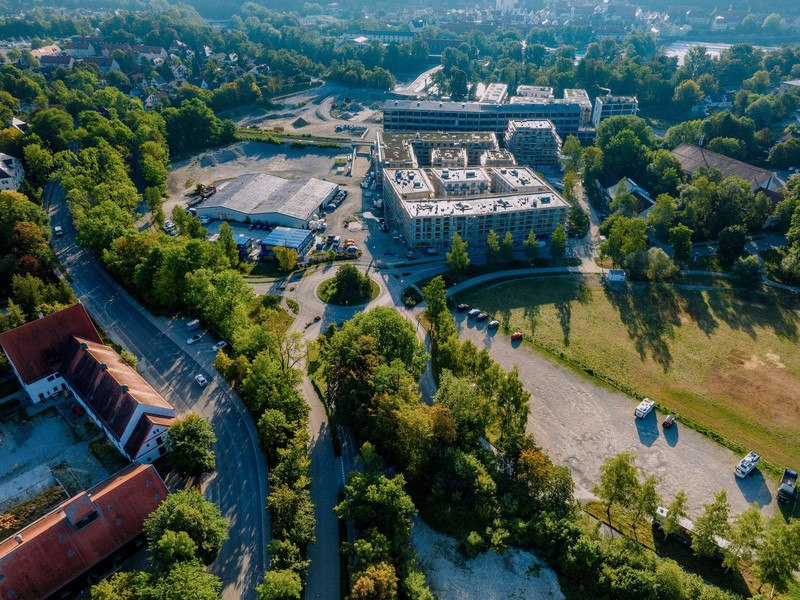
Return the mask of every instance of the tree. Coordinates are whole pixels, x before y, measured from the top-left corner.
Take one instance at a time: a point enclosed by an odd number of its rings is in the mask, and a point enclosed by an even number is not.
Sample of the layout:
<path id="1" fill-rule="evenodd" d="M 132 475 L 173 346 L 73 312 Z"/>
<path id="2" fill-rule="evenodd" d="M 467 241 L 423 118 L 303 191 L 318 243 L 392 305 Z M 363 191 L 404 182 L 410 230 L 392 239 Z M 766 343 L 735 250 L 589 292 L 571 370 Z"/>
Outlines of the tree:
<path id="1" fill-rule="evenodd" d="M 504 262 L 509 263 L 514 259 L 514 243 L 512 235 L 510 231 L 507 231 L 504 237 L 501 248 L 501 255 Z"/>
<path id="2" fill-rule="evenodd" d="M 600 468 L 601 472 L 600 483 L 591 491 L 605 503 L 609 522 L 611 522 L 611 510 L 613 506 L 630 507 L 636 496 L 639 485 L 637 474 L 639 469 L 631 463 L 637 458 L 633 452 L 624 451 L 616 456 L 606 459 Z"/>
<path id="3" fill-rule="evenodd" d="M 170 463 L 181 472 L 196 476 L 215 469 L 215 453 L 211 448 L 217 439 L 210 423 L 195 413 L 191 413 L 182 419 L 177 420 L 169 427 L 165 445 L 168 452 Z"/>
<path id="4" fill-rule="evenodd" d="M 578 177 L 575 171 L 567 171 L 563 177 L 564 197 L 570 204 L 575 205 L 577 201 L 575 191 L 578 181 Z"/>
<path id="5" fill-rule="evenodd" d="M 487 246 L 486 251 L 486 260 L 489 265 L 493 265 L 498 262 L 500 254 L 500 247 L 497 234 L 494 230 L 490 230 L 486 242 Z"/>
<path id="6" fill-rule="evenodd" d="M 162 536 L 156 543 L 154 551 L 154 559 L 160 567 L 167 567 L 173 563 L 181 561 L 188 561 L 196 558 L 197 546 L 185 531 L 175 532 L 167 529 Z"/>
<path id="7" fill-rule="evenodd" d="M 669 242 L 673 249 L 675 260 L 687 260 L 691 257 L 692 249 L 692 239 L 693 231 L 681 223 L 669 230 Z"/>
<path id="8" fill-rule="evenodd" d="M 198 561 L 191 561 L 187 562 L 176 562 L 165 572 L 154 573 L 151 577 L 150 590 L 141 600 L 148 600 L 153 597 L 162 600 L 185 600 L 189 598 L 196 600 L 215 600 L 219 598 L 222 583 L 218 577 L 205 571 L 202 564 Z"/>
<path id="9" fill-rule="evenodd" d="M 707 145 L 709 150 L 716 152 L 735 159 L 741 160 L 745 158 L 745 148 L 743 143 L 739 139 L 724 137 L 718 137 L 709 141 Z"/>
<path id="10" fill-rule="evenodd" d="M 785 142 L 777 144 L 771 148 L 768 159 L 771 165 L 780 168 L 787 168 L 791 166 L 800 165 L 800 139 L 796 138 L 791 138 Z"/>
<path id="11" fill-rule="evenodd" d="M 698 83 L 691 79 L 681 81 L 675 89 L 673 100 L 681 109 L 687 110 L 700 102 L 705 95 L 702 91 Z"/>
<path id="12" fill-rule="evenodd" d="M 743 512 L 734 516 L 728 539 L 730 544 L 725 550 L 725 556 L 723 561 L 726 571 L 732 568 L 737 570 L 742 562 L 749 563 L 758 549 L 764 533 L 764 522 L 758 504 L 754 502 Z"/>
<path id="13" fill-rule="evenodd" d="M 302 582 L 298 574 L 289 570 L 270 570 L 265 573 L 264 583 L 255 588 L 258 594 L 259 600 L 301 600 L 303 587 Z"/>
<path id="14" fill-rule="evenodd" d="M 661 498 L 656 489 L 660 479 L 653 475 L 648 475 L 637 487 L 633 496 L 634 513 L 632 521 L 635 539 L 638 541 L 636 530 L 640 518 L 643 516 L 654 518 L 661 501 Z"/>
<path id="15" fill-rule="evenodd" d="M 331 298 L 332 301 L 339 304 L 349 303 L 350 304 L 357 304 L 369 299 L 371 295 L 371 278 L 366 274 L 362 275 L 358 269 L 352 265 L 346 264 L 339 268 L 334 278 L 335 286 L 335 292 Z"/>
<path id="16" fill-rule="evenodd" d="M 719 234 L 719 255 L 722 262 L 728 265 L 732 265 L 736 258 L 740 257 L 744 252 L 747 236 L 745 228 L 740 225 L 732 225 L 723 229 Z"/>
<path id="17" fill-rule="evenodd" d="M 688 517 L 687 509 L 688 505 L 688 500 L 686 495 L 683 491 L 679 491 L 671 504 L 667 508 L 667 514 L 661 526 L 663 532 L 666 540 L 670 534 L 676 533 L 680 530 L 681 524 L 681 520 Z"/>
<path id="18" fill-rule="evenodd" d="M 567 244 L 567 238 L 563 226 L 560 222 L 551 235 L 550 252 L 551 257 L 556 258 L 560 258 L 564 256 Z"/>
<path id="19" fill-rule="evenodd" d="M 566 172 L 571 172 L 575 173 L 579 170 L 583 149 L 581 143 L 578 138 L 572 135 L 568 135 L 563 144 L 562 149 L 562 154 L 568 158 L 564 165 Z"/>
<path id="20" fill-rule="evenodd" d="M 791 524 L 787 524 L 781 515 L 776 515 L 770 522 L 762 544 L 758 551 L 755 563 L 755 572 L 761 583 L 758 589 L 759 593 L 764 584 L 770 584 L 773 588 L 773 595 L 777 592 L 786 592 L 789 583 L 795 578 L 793 574 L 800 565 L 800 521 L 794 520 Z"/>
<path id="21" fill-rule="evenodd" d="M 168 530 L 175 532 L 185 531 L 197 547 L 197 556 L 206 566 L 213 562 L 227 536 L 228 521 L 222 517 L 217 506 L 203 498 L 199 491 L 192 489 L 188 491 L 181 491 L 170 494 L 144 522 L 144 528 L 151 551 L 157 552 L 159 542 Z"/>
<path id="22" fill-rule="evenodd" d="M 646 273 L 648 280 L 656 282 L 663 282 L 673 279 L 678 273 L 678 268 L 665 252 L 661 248 L 653 247 L 647 250 L 647 269 Z"/>
<path id="23" fill-rule="evenodd" d="M 584 237 L 588 232 L 590 228 L 590 220 L 588 215 L 578 204 L 571 207 L 568 217 L 567 226 L 570 235 L 578 237 Z"/>
<path id="24" fill-rule="evenodd" d="M 239 263 L 239 254 L 237 245 L 233 235 L 233 228 L 225 221 L 220 225 L 219 232 L 219 236 L 216 243 L 222 248 L 223 253 L 228 259 L 232 268 L 236 268 Z"/>
<path id="25" fill-rule="evenodd" d="M 386 562 L 381 562 L 367 566 L 364 570 L 354 574 L 350 600 L 394 600 L 398 597 L 397 592 L 398 580 L 394 566 Z"/>
<path id="26" fill-rule="evenodd" d="M 533 263 L 539 254 L 539 241 L 536 235 L 532 229 L 523 244 L 524 252 L 529 261 Z"/>
<path id="27" fill-rule="evenodd" d="M 711 557 L 718 548 L 716 540 L 717 537 L 727 537 L 730 525 L 728 521 L 730 510 L 725 489 L 723 489 L 715 495 L 714 502 L 704 505 L 704 514 L 696 520 L 694 534 L 692 540 L 692 549 L 698 557 Z"/>
<path id="28" fill-rule="evenodd" d="M 446 289 L 442 276 L 437 276 L 422 290 L 426 303 L 425 315 L 431 327 L 430 333 L 434 375 L 438 376 L 439 372 L 438 363 L 440 345 L 456 334 L 455 326 L 450 312 L 447 306 Z"/>
<path id="29" fill-rule="evenodd" d="M 731 273 L 738 286 L 748 289 L 757 289 L 762 283 L 766 272 L 766 268 L 758 256 L 752 255 L 745 257 L 738 257 L 731 269 Z"/>
<path id="30" fill-rule="evenodd" d="M 467 243 L 463 241 L 461 237 L 456 232 L 451 239 L 450 251 L 446 255 L 446 264 L 451 271 L 455 273 L 462 273 L 466 271 L 469 265 L 470 261 L 467 251 Z"/>
<path id="31" fill-rule="evenodd" d="M 294 270 L 297 264 L 297 257 L 298 257 L 296 249 L 283 246 L 276 246 L 274 249 L 279 268 L 281 271 L 288 272 Z"/>

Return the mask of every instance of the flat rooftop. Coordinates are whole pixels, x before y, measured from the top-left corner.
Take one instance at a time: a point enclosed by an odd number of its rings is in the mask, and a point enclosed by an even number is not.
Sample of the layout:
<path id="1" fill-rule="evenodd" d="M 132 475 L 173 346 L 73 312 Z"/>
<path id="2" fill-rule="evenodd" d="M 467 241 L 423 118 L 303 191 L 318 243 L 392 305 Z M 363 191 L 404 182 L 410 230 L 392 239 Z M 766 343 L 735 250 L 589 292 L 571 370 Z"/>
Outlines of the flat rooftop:
<path id="1" fill-rule="evenodd" d="M 549 185 L 542 179 L 531 169 L 527 167 L 514 167 L 512 168 L 496 167 L 491 169 L 493 177 L 503 180 L 507 184 L 515 189 L 528 188 L 537 188 L 550 189 Z"/>
<path id="2" fill-rule="evenodd" d="M 436 178 L 446 182 L 456 183 L 459 182 L 482 182 L 488 185 L 489 181 L 489 177 L 483 169 L 479 168 L 435 168 L 430 170 Z"/>
<path id="3" fill-rule="evenodd" d="M 552 191 L 538 193 L 495 195 L 447 200 L 413 201 L 402 201 L 403 210 L 413 217 L 426 217 L 456 215 L 477 215 L 510 213 L 528 210 L 542 210 L 556 208 L 568 208 L 569 204 Z"/>
<path id="4" fill-rule="evenodd" d="M 455 112 L 498 112 L 502 113 L 510 109 L 509 105 L 514 105 L 517 110 L 525 107 L 520 105 L 527 105 L 539 107 L 549 105 L 578 105 L 578 101 L 555 98 L 529 98 L 517 96 L 509 97 L 509 104 L 492 104 L 488 103 L 470 102 L 437 101 L 433 100 L 386 100 L 383 108 L 384 112 L 395 110 L 409 110 Z"/>
<path id="5" fill-rule="evenodd" d="M 539 129 L 553 129 L 554 127 L 551 121 L 546 119 L 529 119 L 525 120 L 510 120 L 509 125 L 513 123 L 516 129 L 526 129 L 530 130 Z"/>
<path id="6" fill-rule="evenodd" d="M 408 194 L 421 194 L 425 193 L 429 195 L 434 194 L 434 189 L 427 176 L 422 169 L 401 169 L 397 170 L 388 170 L 387 172 L 389 181 L 392 186 L 401 197 Z"/>
<path id="7" fill-rule="evenodd" d="M 598 96 L 597 100 L 603 103 L 634 103 L 639 102 L 635 96 Z"/>
<path id="8" fill-rule="evenodd" d="M 590 102 L 589 96 L 585 89 L 564 89 L 564 98 L 566 99 L 573 100 L 579 102 Z"/>
<path id="9" fill-rule="evenodd" d="M 390 163 L 413 163 L 412 151 L 411 147 L 416 143 L 430 145 L 442 144 L 446 146 L 461 146 L 484 145 L 491 148 L 496 146 L 496 135 L 492 132 L 457 132 L 453 133 L 437 132 L 384 132 L 379 133 L 379 144 L 382 149 L 385 162 Z"/>
<path id="10" fill-rule="evenodd" d="M 338 186 L 333 183 L 314 178 L 305 178 L 289 180 L 264 173 L 241 175 L 220 188 L 217 193 L 196 208 L 198 209 L 221 208 L 246 214 L 256 214 L 277 213 L 296 218 L 306 220 L 318 210 L 320 206 L 334 194 Z"/>

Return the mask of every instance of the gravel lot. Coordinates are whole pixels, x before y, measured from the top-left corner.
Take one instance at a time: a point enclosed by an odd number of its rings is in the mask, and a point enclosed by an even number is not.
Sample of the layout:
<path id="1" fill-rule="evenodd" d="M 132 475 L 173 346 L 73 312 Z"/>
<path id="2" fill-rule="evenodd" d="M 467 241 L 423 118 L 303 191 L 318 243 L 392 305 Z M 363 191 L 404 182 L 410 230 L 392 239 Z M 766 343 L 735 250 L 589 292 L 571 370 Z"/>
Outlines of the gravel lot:
<path id="1" fill-rule="evenodd" d="M 478 598 L 482 600 L 504 600 L 513 599 L 526 600 L 551 599 L 556 600 L 564 598 L 554 571 L 550 568 L 533 553 L 513 549 L 501 555 L 493 551 L 486 552 L 473 559 L 466 560 L 456 549 L 455 540 L 434 531 L 421 520 L 416 519 L 412 529 L 412 543 L 418 554 L 420 563 L 426 575 L 430 588 L 439 600 L 469 600 Z M 535 572 L 537 564 L 539 571 Z"/>
<path id="2" fill-rule="evenodd" d="M 454 313 L 461 339 L 470 339 L 480 347 L 487 347 L 493 359 L 508 370 L 518 364 L 521 379 L 531 394 L 531 409 L 527 429 L 555 462 L 570 466 L 576 485 L 576 498 L 583 500 L 592 499 L 591 489 L 599 481 L 599 467 L 605 459 L 625 450 L 634 451 L 639 457 L 636 464 L 646 472 L 655 474 L 662 478 L 659 491 L 668 503 L 680 489 L 688 495 L 691 515 L 696 516 L 702 512 L 702 505 L 713 500 L 713 495 L 724 487 L 734 513 L 742 511 L 755 500 L 765 514 L 772 515 L 777 509 L 773 494 L 777 484 L 757 470 L 744 480 L 735 479 L 733 470 L 740 457 L 696 432 L 680 424 L 667 431 L 659 427 L 664 415 L 652 413 L 644 420 L 635 420 L 633 414 L 636 401 L 617 391 L 598 385 L 524 346 L 511 342 L 509 336 L 495 331 L 487 332 L 486 324 L 469 320 L 464 313 Z M 724 469 L 711 470 L 706 465 L 725 465 Z"/>

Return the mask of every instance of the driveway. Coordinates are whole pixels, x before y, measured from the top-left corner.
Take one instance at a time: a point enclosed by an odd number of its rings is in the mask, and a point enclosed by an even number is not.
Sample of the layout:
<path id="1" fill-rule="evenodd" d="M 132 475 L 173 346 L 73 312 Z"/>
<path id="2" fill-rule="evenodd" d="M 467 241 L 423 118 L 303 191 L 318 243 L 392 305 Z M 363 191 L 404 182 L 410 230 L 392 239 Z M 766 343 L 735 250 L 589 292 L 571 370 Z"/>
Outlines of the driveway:
<path id="1" fill-rule="evenodd" d="M 139 357 L 139 371 L 175 408 L 178 414 L 196 412 L 211 422 L 218 439 L 214 447 L 217 459 L 216 471 L 204 479 L 202 490 L 205 498 L 219 505 L 222 513 L 230 521 L 229 538 L 223 545 L 218 557 L 209 570 L 223 581 L 222 597 L 226 599 L 256 599 L 255 587 L 262 581 L 266 563 L 266 547 L 268 540 L 268 520 L 265 508 L 268 492 L 266 463 L 258 444 L 255 427 L 242 402 L 228 385 L 213 369 L 214 352 L 210 349 L 213 341 L 208 338 L 191 346 L 184 344 L 188 334 L 185 324 L 187 320 L 153 316 L 117 284 L 90 253 L 74 244 L 75 232 L 58 187 L 50 186 L 47 191 L 50 203 L 51 226 L 62 226 L 65 235 L 53 238 L 53 247 L 76 295 L 99 325 L 118 343 Z M 197 373 L 203 373 L 211 385 L 202 389 L 193 381 Z"/>
<path id="2" fill-rule="evenodd" d="M 767 516 L 777 511 L 774 496 L 775 483 L 758 471 L 743 480 L 736 479 L 732 471 L 740 458 L 726 448 L 680 424 L 665 432 L 660 425 L 664 415 L 653 412 L 644 420 L 634 419 L 633 412 L 637 402 L 624 394 L 596 383 L 516 342 L 512 343 L 508 335 L 495 331 L 487 331 L 486 325 L 467 318 L 464 313 L 454 313 L 460 339 L 471 339 L 479 348 L 486 347 L 493 359 L 506 369 L 518 366 L 521 380 L 531 395 L 527 430 L 556 463 L 569 466 L 576 484 L 575 495 L 580 501 L 594 498 L 591 489 L 599 480 L 599 469 L 604 460 L 626 450 L 634 451 L 639 457 L 636 463 L 644 472 L 661 477 L 659 491 L 667 503 L 682 489 L 688 495 L 691 514 L 696 517 L 702 512 L 702 505 L 712 501 L 715 493 L 725 487 L 733 512 L 741 512 L 755 500 Z"/>

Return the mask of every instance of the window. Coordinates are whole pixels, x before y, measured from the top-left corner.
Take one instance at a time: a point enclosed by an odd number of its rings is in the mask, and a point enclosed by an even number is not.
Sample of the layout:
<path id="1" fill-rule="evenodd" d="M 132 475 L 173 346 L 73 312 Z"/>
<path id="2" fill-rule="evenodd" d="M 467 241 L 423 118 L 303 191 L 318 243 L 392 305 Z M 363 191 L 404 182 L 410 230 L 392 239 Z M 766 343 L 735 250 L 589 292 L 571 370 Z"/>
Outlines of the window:
<path id="1" fill-rule="evenodd" d="M 76 530 L 81 530 L 89 524 L 94 521 L 98 518 L 98 514 L 95 510 L 85 517 L 81 519 L 74 524 Z"/>
<path id="2" fill-rule="evenodd" d="M 48 377 L 47 380 L 49 382 L 53 381 L 56 377 L 56 375 L 52 375 Z"/>

